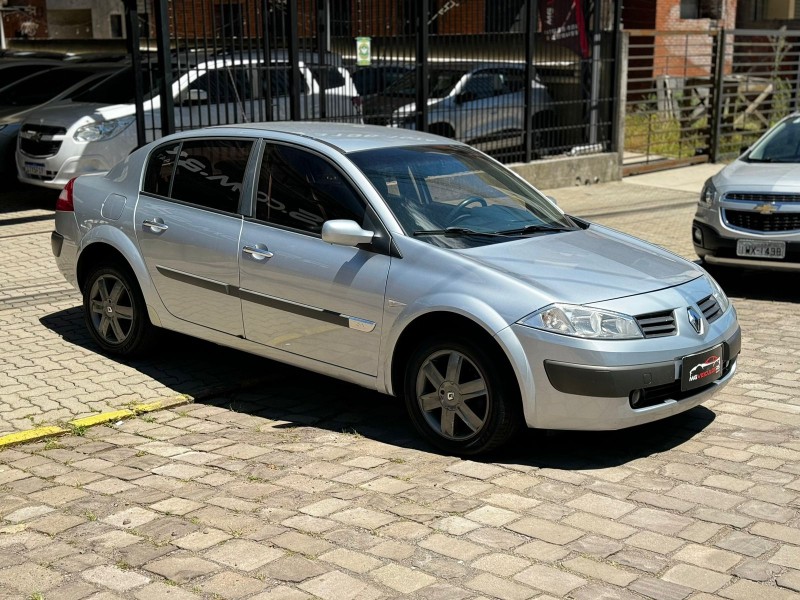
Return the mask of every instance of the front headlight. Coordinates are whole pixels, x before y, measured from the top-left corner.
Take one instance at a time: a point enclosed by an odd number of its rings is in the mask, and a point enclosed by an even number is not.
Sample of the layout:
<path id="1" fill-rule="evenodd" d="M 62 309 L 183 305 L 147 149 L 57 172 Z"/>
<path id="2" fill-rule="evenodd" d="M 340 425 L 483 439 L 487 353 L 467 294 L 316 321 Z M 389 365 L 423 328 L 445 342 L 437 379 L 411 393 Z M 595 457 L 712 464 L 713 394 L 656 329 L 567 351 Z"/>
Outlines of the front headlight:
<path id="1" fill-rule="evenodd" d="M 710 275 L 706 274 L 705 277 L 711 287 L 713 291 L 712 294 L 716 299 L 723 313 L 727 311 L 728 307 L 730 306 L 730 302 L 727 296 L 717 282 Z"/>
<path id="2" fill-rule="evenodd" d="M 708 179 L 705 184 L 701 192 L 700 199 L 700 203 L 705 205 L 710 206 L 718 199 L 718 192 L 711 179 Z"/>
<path id="3" fill-rule="evenodd" d="M 84 142 L 91 142 L 108 140 L 118 135 L 135 120 L 134 115 L 120 118 L 102 121 L 85 125 L 78 128 L 72 137 L 77 141 Z"/>
<path id="4" fill-rule="evenodd" d="M 552 304 L 531 314 L 519 321 L 521 324 L 546 331 L 576 337 L 594 339 L 632 339 L 643 338 L 643 334 L 635 320 L 630 316 L 619 313 L 588 307 L 563 304 Z"/>

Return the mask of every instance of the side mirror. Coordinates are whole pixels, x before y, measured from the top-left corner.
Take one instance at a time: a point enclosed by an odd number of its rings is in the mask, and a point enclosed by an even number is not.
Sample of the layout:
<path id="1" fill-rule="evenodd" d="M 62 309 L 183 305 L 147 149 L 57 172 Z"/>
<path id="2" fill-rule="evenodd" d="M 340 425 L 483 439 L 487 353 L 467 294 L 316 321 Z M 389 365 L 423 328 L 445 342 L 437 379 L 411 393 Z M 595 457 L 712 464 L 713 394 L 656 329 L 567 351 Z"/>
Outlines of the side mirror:
<path id="1" fill-rule="evenodd" d="M 322 240 L 328 243 L 345 246 L 355 246 L 366 243 L 372 243 L 374 236 L 374 232 L 362 229 L 355 221 L 344 219 L 327 220 L 323 225 L 321 234 Z"/>

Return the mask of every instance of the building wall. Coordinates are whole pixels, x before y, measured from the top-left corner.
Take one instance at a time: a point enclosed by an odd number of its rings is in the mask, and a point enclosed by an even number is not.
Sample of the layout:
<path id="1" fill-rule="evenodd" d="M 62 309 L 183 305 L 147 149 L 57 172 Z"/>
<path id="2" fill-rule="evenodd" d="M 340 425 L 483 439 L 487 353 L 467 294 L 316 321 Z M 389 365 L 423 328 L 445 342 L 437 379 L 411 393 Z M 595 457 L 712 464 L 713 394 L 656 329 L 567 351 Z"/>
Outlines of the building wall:
<path id="1" fill-rule="evenodd" d="M 118 17 L 117 21 L 122 23 L 122 37 L 125 37 L 124 26 L 124 6 L 122 0 L 46 0 L 48 31 L 48 37 L 52 39 L 109 39 L 114 37 L 112 29 L 112 15 Z"/>
<path id="2" fill-rule="evenodd" d="M 6 39 L 19 38 L 28 39 L 47 38 L 48 32 L 46 14 L 46 0 L 8 0 L 5 8 L 12 9 L 19 7 L 20 11 L 12 10 L 3 11 L 2 22 Z"/>

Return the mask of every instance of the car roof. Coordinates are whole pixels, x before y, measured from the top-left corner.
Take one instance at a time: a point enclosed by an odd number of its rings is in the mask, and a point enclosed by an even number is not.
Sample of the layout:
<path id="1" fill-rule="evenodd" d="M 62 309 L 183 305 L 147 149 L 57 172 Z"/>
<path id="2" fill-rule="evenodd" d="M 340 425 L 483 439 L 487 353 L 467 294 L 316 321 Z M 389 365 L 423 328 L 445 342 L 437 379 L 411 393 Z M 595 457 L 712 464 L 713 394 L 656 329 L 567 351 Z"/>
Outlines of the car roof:
<path id="1" fill-rule="evenodd" d="M 261 132 L 276 132 L 318 141 L 346 153 L 379 148 L 419 145 L 444 144 L 459 146 L 464 145 L 459 142 L 428 133 L 382 126 L 327 122 L 303 122 L 281 121 L 282 122 L 257 123 L 217 126 L 185 133 L 196 133 L 204 131 L 206 136 L 210 130 L 218 133 L 223 130 L 251 135 Z"/>

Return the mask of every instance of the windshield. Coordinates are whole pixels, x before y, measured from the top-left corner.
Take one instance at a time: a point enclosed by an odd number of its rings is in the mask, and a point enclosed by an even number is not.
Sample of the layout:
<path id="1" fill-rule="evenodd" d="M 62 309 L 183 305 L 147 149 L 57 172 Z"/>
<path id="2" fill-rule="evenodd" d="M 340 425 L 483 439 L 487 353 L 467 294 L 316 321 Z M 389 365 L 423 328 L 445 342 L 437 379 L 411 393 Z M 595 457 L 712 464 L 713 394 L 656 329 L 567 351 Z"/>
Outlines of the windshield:
<path id="1" fill-rule="evenodd" d="M 461 69 L 452 69 L 430 68 L 428 72 L 429 90 L 429 96 L 432 98 L 443 98 L 449 95 L 458 82 L 465 76 L 466 71 Z M 414 96 L 416 93 L 416 72 L 412 70 L 403 76 L 385 90 L 386 95 L 395 96 Z"/>
<path id="2" fill-rule="evenodd" d="M 767 135 L 757 142 L 749 153 L 745 155 L 744 159 L 750 162 L 769 162 L 796 163 L 800 162 L 800 117 L 793 117 L 783 121 L 774 127 Z"/>
<path id="3" fill-rule="evenodd" d="M 95 73 L 95 71 L 80 69 L 68 69 L 56 68 L 47 71 L 36 73 L 2 89 L 0 93 L 0 106 L 29 106 L 41 104 L 48 101 Z"/>
<path id="4" fill-rule="evenodd" d="M 406 234 L 443 247 L 466 248 L 501 242 L 525 236 L 576 229 L 577 225 L 550 201 L 504 168 L 467 146 L 410 146 L 362 151 L 349 155 L 351 159 L 370 180 L 382 196 Z"/>

